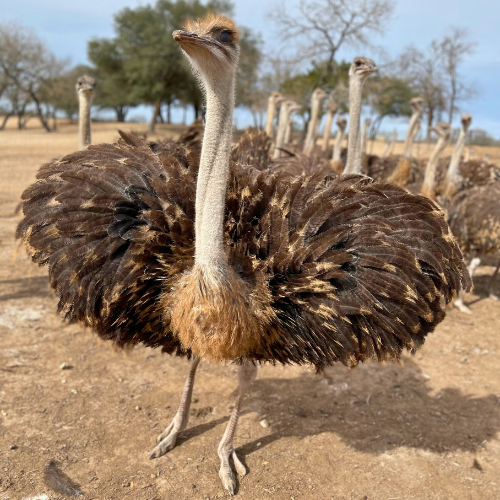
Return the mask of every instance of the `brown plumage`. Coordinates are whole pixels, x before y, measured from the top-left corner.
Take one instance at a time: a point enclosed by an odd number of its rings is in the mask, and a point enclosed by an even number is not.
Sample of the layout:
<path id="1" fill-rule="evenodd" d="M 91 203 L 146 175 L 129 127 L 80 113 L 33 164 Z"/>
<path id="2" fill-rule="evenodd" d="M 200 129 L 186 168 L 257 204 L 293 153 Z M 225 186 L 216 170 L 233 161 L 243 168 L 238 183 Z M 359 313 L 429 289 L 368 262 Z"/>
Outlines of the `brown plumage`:
<path id="1" fill-rule="evenodd" d="M 271 164 L 270 151 L 272 143 L 271 139 L 266 132 L 255 127 L 248 127 L 244 132 L 232 150 L 231 157 L 232 161 L 237 162 L 243 165 L 250 165 L 260 170 L 267 170 Z"/>
<path id="2" fill-rule="evenodd" d="M 259 335 L 255 345 L 237 344 L 245 335 L 229 328 L 234 318 L 227 314 L 228 322 L 213 342 L 234 346 L 229 355 L 216 349 L 203 354 L 212 359 L 246 357 L 261 361 L 312 363 L 319 369 L 338 360 L 350 366 L 369 357 L 398 359 L 403 348 L 416 349 L 444 316 L 439 298 L 449 300 L 454 291 L 470 286 L 459 251 L 440 212 L 432 202 L 390 185 L 381 185 L 359 176 L 341 176 L 324 189 L 321 175 L 284 182 L 273 175 L 234 165 L 227 194 L 225 236 L 231 266 L 240 285 L 252 289 L 236 314 L 250 314 L 249 330 Z M 59 309 L 69 320 L 78 320 L 93 328 L 101 337 L 122 344 L 141 342 L 174 354 L 188 355 L 193 345 L 183 344 L 171 327 L 172 315 L 169 293 L 183 285 L 183 273 L 192 268 L 194 251 L 194 199 L 198 157 L 189 152 L 155 155 L 144 142 L 123 134 L 125 139 L 111 145 L 95 146 L 41 167 L 37 182 L 23 193 L 25 217 L 18 227 L 18 237 L 23 237 L 35 262 L 49 265 L 51 283 L 60 298 Z"/>
<path id="3" fill-rule="evenodd" d="M 479 255 L 498 254 L 500 250 L 500 183 L 496 182 L 488 185 L 478 186 L 462 191 L 453 198 L 448 209 L 450 227 L 462 249 L 472 255 Z"/>

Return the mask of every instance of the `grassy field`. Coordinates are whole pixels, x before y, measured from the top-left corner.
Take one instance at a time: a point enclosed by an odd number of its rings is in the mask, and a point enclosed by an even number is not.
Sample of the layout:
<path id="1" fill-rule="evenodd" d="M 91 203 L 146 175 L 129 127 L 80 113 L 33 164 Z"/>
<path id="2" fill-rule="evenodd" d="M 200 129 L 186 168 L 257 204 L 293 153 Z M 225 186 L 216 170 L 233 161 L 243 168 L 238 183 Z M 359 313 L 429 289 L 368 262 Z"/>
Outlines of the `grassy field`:
<path id="1" fill-rule="evenodd" d="M 43 471 L 51 459 L 77 484 L 85 499 L 106 500 L 206 500 L 229 497 L 222 489 L 218 476 L 217 447 L 232 407 L 237 383 L 236 368 L 202 362 L 197 376 L 189 426 L 172 453 L 151 462 L 148 458 L 156 437 L 174 415 L 187 371 L 187 362 L 144 347 L 120 353 L 78 325 L 64 324 L 55 313 L 57 301 L 48 285 L 47 270 L 33 265 L 13 236 L 21 215 L 12 215 L 22 192 L 35 178 L 39 165 L 77 149 L 76 126 L 60 123 L 59 132 L 48 134 L 34 127 L 21 132 L 11 128 L 0 133 L 0 500 L 19 500 L 46 493 L 51 500 L 64 498 L 47 487 Z M 330 368 L 321 377 L 303 367 L 263 367 L 244 406 L 235 444 L 250 473 L 240 482 L 238 496 L 246 499 L 307 500 L 325 499 L 344 500 L 497 500 L 500 496 L 500 373 L 496 356 L 500 354 L 500 304 L 485 297 L 491 267 L 483 266 L 475 279 L 475 291 L 465 298 L 475 315 L 466 316 L 453 309 L 416 356 L 405 355 L 402 365 L 367 363 L 350 372 L 342 366 Z M 94 125 L 93 142 L 110 142 L 118 137 L 116 124 L 98 123 Z M 175 136 L 181 129 L 159 125 L 158 133 Z M 124 129 L 142 131 L 146 126 L 125 124 Z M 477 148 L 499 160 L 500 152 Z M 71 369 L 60 369 L 65 362 Z M 376 144 L 375 153 L 384 147 Z"/>

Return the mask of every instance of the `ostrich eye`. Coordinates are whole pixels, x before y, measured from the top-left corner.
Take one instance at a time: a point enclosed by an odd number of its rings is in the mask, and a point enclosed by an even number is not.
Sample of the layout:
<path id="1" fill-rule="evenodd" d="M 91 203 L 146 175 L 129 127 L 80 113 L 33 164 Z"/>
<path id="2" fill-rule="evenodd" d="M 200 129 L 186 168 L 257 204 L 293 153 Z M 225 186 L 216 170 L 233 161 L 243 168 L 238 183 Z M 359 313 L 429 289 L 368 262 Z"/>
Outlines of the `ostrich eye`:
<path id="1" fill-rule="evenodd" d="M 226 31 L 223 31 L 220 35 L 219 40 L 224 43 L 228 43 L 230 41 L 231 37 L 230 38 L 230 33 Z"/>
<path id="2" fill-rule="evenodd" d="M 355 62 L 356 66 L 361 66 L 362 62 L 361 64 L 361 61 L 357 61 Z"/>

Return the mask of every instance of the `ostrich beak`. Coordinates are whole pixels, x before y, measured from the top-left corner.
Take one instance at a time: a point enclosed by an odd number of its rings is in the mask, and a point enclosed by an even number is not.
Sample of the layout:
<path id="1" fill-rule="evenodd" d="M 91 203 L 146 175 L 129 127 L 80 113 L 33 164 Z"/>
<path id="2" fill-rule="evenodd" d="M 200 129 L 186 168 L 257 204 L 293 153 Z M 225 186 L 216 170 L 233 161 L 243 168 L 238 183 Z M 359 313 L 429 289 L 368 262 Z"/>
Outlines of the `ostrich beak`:
<path id="1" fill-rule="evenodd" d="M 208 39 L 201 37 L 197 34 L 193 32 L 189 32 L 182 30 L 175 30 L 172 35 L 175 41 L 181 46 L 192 45 L 197 46 L 212 45 L 216 45 Z"/>

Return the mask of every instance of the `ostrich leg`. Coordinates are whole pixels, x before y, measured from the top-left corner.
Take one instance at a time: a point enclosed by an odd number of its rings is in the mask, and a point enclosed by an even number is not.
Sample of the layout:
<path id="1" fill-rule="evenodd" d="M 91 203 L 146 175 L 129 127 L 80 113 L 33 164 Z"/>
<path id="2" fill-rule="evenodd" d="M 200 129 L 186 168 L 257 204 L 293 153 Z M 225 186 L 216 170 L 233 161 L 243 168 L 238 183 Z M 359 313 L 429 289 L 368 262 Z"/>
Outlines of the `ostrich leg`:
<path id="1" fill-rule="evenodd" d="M 462 313 L 472 314 L 472 311 L 465 305 L 463 301 L 465 294 L 465 292 L 461 289 L 458 299 L 454 302 L 454 306 L 458 308 Z M 481 260 L 477 257 L 472 259 L 470 263 L 468 268 L 471 279 L 472 279 L 474 273 L 477 268 L 480 264 Z M 500 261 L 499 264 L 500 266 Z"/>
<path id="2" fill-rule="evenodd" d="M 489 294 L 489 298 L 490 298 L 497 301 L 500 299 L 492 292 L 495 279 L 499 271 L 500 265 L 500 260 L 499 260 L 496 267 L 495 271 L 490 280 L 488 292 Z"/>
<path id="3" fill-rule="evenodd" d="M 234 449 L 233 442 L 242 403 L 247 392 L 257 373 L 257 366 L 249 361 L 246 361 L 239 367 L 238 374 L 239 383 L 238 394 L 234 408 L 222 439 L 219 445 L 218 452 L 221 463 L 219 475 L 224 487 L 232 495 L 234 495 L 236 483 L 235 476 L 230 464 L 230 457 L 232 457 L 236 471 L 241 477 L 245 476 L 247 471 L 245 467 L 238 458 Z"/>
<path id="4" fill-rule="evenodd" d="M 157 438 L 158 443 L 150 456 L 150 459 L 158 458 L 170 451 L 175 447 L 177 438 L 180 432 L 186 428 L 189 420 L 189 413 L 195 376 L 196 370 L 200 361 L 200 357 L 194 356 L 191 360 L 189 371 L 181 397 L 180 405 L 175 416 L 169 425 Z"/>

